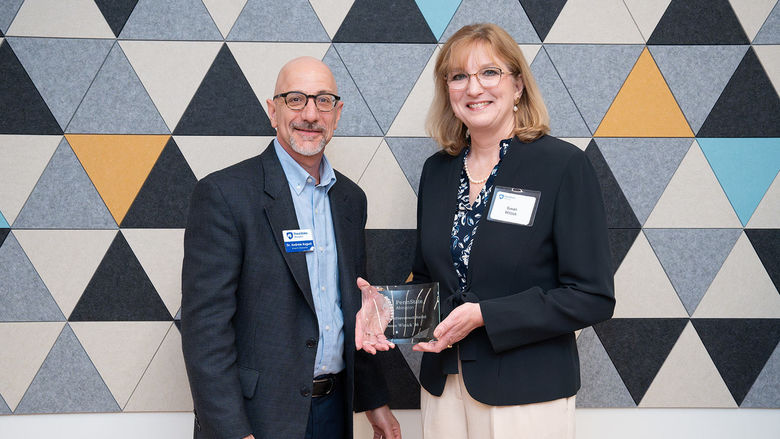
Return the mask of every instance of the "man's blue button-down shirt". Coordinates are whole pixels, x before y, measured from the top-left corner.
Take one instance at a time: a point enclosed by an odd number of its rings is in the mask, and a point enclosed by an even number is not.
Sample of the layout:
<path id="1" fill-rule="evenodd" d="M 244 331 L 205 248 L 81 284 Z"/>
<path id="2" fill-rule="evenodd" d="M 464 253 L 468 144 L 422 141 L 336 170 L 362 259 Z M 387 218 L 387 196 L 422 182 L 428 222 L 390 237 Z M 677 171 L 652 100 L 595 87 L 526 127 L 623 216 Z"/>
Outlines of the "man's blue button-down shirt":
<path id="1" fill-rule="evenodd" d="M 278 140 L 274 138 L 274 147 L 283 169 L 290 187 L 296 215 L 300 229 L 310 229 L 314 237 L 315 251 L 306 252 L 306 260 L 313 299 L 319 327 L 319 336 L 313 376 L 340 372 L 346 367 L 343 358 L 344 342 L 343 319 L 339 287 L 338 264 L 334 229 L 328 195 L 330 189 L 336 181 L 335 173 L 324 155 L 320 167 L 320 183 L 316 185 L 314 179 L 283 149 Z"/>

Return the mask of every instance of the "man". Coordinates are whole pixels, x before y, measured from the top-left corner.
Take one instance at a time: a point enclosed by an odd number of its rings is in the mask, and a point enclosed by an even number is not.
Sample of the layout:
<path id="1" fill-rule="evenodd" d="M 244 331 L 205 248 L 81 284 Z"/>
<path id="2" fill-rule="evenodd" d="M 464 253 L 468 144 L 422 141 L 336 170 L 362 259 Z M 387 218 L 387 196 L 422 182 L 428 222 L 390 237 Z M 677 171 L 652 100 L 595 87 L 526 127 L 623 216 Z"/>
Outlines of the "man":
<path id="1" fill-rule="evenodd" d="M 207 176 L 197 184 L 192 197 L 184 244 L 182 319 L 183 351 L 195 407 L 195 438 L 300 438 L 323 439 L 352 437 L 352 410 L 365 411 L 377 437 L 400 438 L 400 426 L 386 405 L 387 390 L 370 357 L 354 348 L 355 315 L 362 299 L 354 281 L 365 269 L 366 196 L 358 186 L 331 168 L 323 152 L 336 127 L 343 107 L 332 73 L 322 61 L 306 57 L 292 60 L 282 68 L 277 79 L 274 98 L 267 100 L 269 119 L 278 135 L 262 154 Z"/>

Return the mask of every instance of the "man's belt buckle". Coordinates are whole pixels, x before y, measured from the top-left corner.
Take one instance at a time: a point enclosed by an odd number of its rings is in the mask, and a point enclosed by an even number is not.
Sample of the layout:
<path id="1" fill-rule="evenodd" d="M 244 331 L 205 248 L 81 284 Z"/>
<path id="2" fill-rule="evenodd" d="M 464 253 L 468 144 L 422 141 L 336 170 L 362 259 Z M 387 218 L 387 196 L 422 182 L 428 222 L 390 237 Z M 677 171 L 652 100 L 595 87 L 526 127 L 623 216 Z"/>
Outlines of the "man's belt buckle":
<path id="1" fill-rule="evenodd" d="M 315 398 L 330 395 L 328 394 L 332 393 L 335 387 L 335 375 L 330 375 L 320 378 L 314 379 L 313 382 L 312 393 L 312 397 Z"/>

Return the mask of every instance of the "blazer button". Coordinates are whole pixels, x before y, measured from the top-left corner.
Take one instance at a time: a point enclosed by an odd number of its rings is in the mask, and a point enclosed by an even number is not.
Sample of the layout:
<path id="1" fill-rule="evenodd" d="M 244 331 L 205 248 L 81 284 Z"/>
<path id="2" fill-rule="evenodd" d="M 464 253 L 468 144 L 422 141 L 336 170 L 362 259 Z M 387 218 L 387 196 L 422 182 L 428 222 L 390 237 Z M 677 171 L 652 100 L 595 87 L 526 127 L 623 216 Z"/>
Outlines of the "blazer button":
<path id="1" fill-rule="evenodd" d="M 309 348 L 314 348 L 317 344 L 316 340 L 312 339 L 308 339 L 306 342 L 306 347 Z"/>
<path id="2" fill-rule="evenodd" d="M 306 387 L 302 387 L 300 391 L 301 395 L 305 397 L 309 397 L 311 394 L 310 390 Z"/>

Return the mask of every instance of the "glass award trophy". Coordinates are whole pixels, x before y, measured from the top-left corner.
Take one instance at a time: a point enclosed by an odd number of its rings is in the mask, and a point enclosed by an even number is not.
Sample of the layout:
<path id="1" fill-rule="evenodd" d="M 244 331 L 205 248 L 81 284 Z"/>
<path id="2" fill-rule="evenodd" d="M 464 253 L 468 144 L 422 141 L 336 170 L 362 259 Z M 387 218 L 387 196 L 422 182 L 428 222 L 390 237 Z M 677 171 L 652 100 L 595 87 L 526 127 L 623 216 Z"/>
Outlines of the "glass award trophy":
<path id="1" fill-rule="evenodd" d="M 425 284 L 378 285 L 362 289 L 362 314 L 364 328 L 372 335 L 384 334 L 388 341 L 395 343 L 413 343 L 426 342 L 434 339 L 433 331 L 440 322 L 439 283 L 427 283 Z"/>

